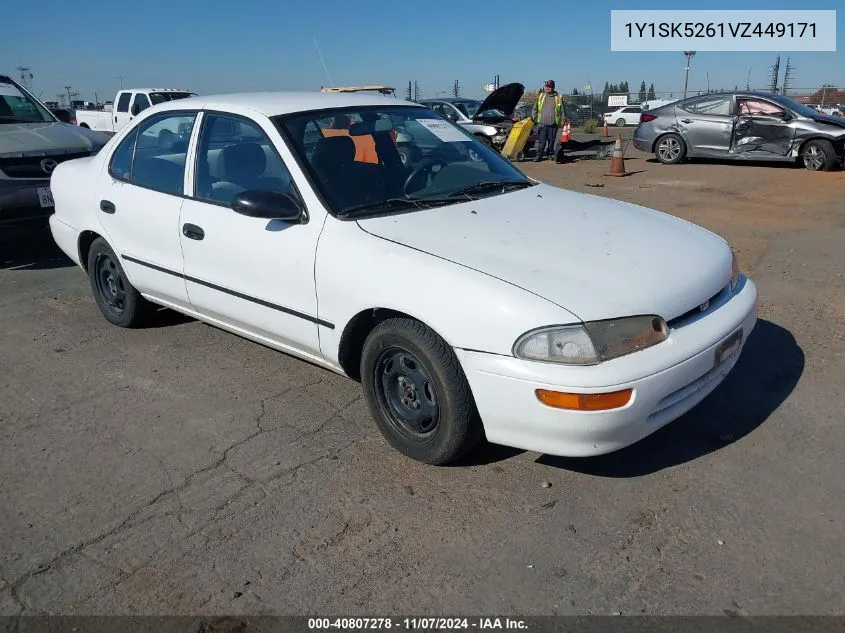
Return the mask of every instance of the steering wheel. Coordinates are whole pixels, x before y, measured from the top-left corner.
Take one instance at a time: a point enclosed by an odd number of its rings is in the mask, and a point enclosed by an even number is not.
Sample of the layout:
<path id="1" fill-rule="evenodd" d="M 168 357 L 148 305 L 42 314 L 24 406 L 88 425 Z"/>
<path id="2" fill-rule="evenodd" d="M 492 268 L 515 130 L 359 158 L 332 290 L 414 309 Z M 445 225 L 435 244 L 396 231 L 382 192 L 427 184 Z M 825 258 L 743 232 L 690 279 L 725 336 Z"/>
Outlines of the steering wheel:
<path id="1" fill-rule="evenodd" d="M 433 167 L 439 165 L 444 166 L 448 165 L 446 161 L 438 158 L 430 159 L 413 169 L 406 179 L 401 190 L 403 195 L 408 195 L 408 190 L 412 182 L 418 177 L 423 174 L 431 174 Z"/>

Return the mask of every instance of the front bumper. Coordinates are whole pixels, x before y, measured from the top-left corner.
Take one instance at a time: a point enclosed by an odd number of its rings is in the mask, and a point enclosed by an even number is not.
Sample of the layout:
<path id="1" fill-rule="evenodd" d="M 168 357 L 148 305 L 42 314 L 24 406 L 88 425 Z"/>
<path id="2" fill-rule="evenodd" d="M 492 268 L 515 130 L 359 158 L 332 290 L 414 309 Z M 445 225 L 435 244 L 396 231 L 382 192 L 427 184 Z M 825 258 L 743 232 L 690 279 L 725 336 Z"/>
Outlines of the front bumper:
<path id="1" fill-rule="evenodd" d="M 24 223 L 45 219 L 53 213 L 55 207 L 42 207 L 39 201 L 38 188 L 49 188 L 50 179 L 4 180 L 0 179 L 0 226 Z"/>
<path id="2" fill-rule="evenodd" d="M 576 457 L 598 455 L 615 451 L 639 441 L 692 409 L 716 388 L 733 368 L 757 319 L 757 291 L 753 281 L 743 277 L 738 288 L 706 315 L 671 330 L 668 340 L 651 348 L 594 366 L 580 368 L 526 361 L 512 357 L 461 350 L 455 350 L 469 381 L 489 442 L 552 455 Z M 633 390 L 631 399 L 625 407 L 604 411 L 577 411 L 552 408 L 538 401 L 536 389 L 581 393 L 604 393 L 629 388 Z M 740 347 L 720 364 L 714 364 L 716 348 L 741 327 L 743 335 Z"/>

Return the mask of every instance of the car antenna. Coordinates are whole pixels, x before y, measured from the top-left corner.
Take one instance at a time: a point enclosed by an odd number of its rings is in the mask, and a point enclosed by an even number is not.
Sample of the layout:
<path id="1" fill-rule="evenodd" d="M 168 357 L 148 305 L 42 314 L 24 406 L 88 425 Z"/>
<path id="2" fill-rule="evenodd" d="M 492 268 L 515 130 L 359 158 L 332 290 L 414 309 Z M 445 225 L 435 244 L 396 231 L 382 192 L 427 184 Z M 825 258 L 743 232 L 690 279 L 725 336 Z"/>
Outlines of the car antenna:
<path id="1" fill-rule="evenodd" d="M 318 45 L 316 36 L 313 36 L 314 43 L 328 79 L 330 86 L 334 88 L 334 84 L 330 75 L 329 71 L 325 62 L 322 54 Z"/>

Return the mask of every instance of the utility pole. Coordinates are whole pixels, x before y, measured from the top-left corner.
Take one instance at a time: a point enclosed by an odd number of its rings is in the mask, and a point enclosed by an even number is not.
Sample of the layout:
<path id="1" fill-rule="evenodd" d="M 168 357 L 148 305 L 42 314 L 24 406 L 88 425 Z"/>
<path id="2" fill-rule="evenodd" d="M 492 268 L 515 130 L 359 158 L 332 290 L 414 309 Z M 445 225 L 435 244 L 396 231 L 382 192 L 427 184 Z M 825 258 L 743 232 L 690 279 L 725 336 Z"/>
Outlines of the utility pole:
<path id="1" fill-rule="evenodd" d="M 31 72 L 31 68 L 27 67 L 20 66 L 16 68 L 17 72 L 18 70 L 20 82 L 26 90 L 31 91 L 31 81 L 34 77 L 33 73 Z"/>
<path id="2" fill-rule="evenodd" d="M 453 96 L 457 99 L 460 95 L 460 93 L 459 80 L 456 79 L 454 82 L 453 91 Z"/>
<path id="3" fill-rule="evenodd" d="M 696 51 L 685 51 L 684 53 L 686 61 L 685 74 L 684 94 L 684 98 L 688 97 L 687 96 L 688 86 L 688 81 L 691 62 L 692 57 L 696 54 Z"/>
<path id="4" fill-rule="evenodd" d="M 750 91 L 750 81 L 751 71 L 751 67 L 749 67 L 748 73 L 746 86 L 746 90 Z"/>
<path id="5" fill-rule="evenodd" d="M 410 81 L 409 80 L 408 84 L 406 100 L 411 101 L 412 99 L 412 82 Z"/>
<path id="6" fill-rule="evenodd" d="M 710 86 L 709 74 L 709 71 L 708 70 L 706 74 L 707 80 L 707 91 L 708 95 L 711 91 Z"/>
<path id="7" fill-rule="evenodd" d="M 413 100 L 416 102 L 420 99 L 419 90 L 418 82 L 414 80 L 414 87 Z"/>
<path id="8" fill-rule="evenodd" d="M 777 56 L 774 64 L 771 68 L 770 90 L 773 94 L 778 92 L 779 66 L 780 68 L 780 56 Z"/>
<path id="9" fill-rule="evenodd" d="M 782 92 L 783 95 L 786 96 L 790 86 L 793 76 L 794 69 L 791 63 L 791 58 L 788 58 L 787 61 L 784 76 Z"/>
<path id="10" fill-rule="evenodd" d="M 124 87 L 123 80 L 123 76 L 121 75 L 118 76 L 120 83 L 120 88 L 122 91 Z"/>
<path id="11" fill-rule="evenodd" d="M 77 96 L 80 94 L 77 92 L 73 92 L 71 91 L 72 85 L 68 85 L 64 86 L 64 87 L 66 91 L 68 100 L 68 104 L 71 105 L 73 100 L 72 97 Z"/>

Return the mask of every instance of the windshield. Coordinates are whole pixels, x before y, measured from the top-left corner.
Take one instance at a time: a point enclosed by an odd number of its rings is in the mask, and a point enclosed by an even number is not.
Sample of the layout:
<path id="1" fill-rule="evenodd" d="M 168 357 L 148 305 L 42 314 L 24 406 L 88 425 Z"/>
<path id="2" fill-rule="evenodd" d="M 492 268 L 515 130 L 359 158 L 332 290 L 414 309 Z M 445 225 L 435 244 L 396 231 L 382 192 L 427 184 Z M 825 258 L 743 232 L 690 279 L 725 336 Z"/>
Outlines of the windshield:
<path id="1" fill-rule="evenodd" d="M 49 111 L 13 84 L 0 78 L 0 124 L 9 123 L 54 122 L 55 118 Z"/>
<path id="2" fill-rule="evenodd" d="M 196 93 L 188 92 L 150 92 L 149 96 L 151 103 L 155 105 L 168 101 L 182 99 L 197 96 Z"/>
<path id="3" fill-rule="evenodd" d="M 780 104 L 788 107 L 802 116 L 810 118 L 816 117 L 820 114 L 818 111 L 805 105 L 801 104 L 781 95 L 765 95 L 770 99 Z"/>
<path id="4" fill-rule="evenodd" d="M 337 215 L 344 215 L 427 208 L 435 205 L 451 204 L 482 196 L 497 195 L 512 189 L 534 184 L 506 160 L 461 128 L 423 107 L 401 106 L 362 106 L 349 108 L 303 112 L 276 117 L 274 121 L 287 138 L 331 211 Z"/>

